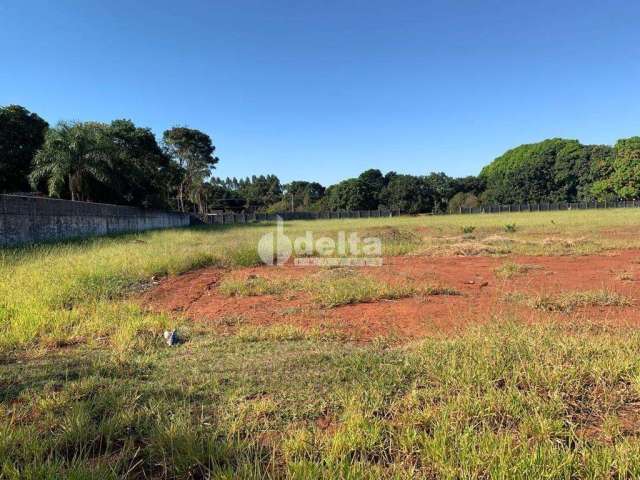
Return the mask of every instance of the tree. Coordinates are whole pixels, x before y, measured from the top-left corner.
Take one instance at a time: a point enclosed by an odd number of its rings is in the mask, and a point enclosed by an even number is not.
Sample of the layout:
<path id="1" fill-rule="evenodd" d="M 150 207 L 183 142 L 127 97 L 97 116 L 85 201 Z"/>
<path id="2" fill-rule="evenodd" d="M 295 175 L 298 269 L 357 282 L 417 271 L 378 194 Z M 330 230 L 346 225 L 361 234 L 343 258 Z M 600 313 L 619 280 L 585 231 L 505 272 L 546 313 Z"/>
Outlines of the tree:
<path id="1" fill-rule="evenodd" d="M 378 208 L 380 201 L 380 195 L 387 182 L 379 169 L 369 169 L 360 174 L 358 178 L 361 182 L 363 182 L 367 189 L 367 193 L 365 203 L 365 209 L 373 210 Z"/>
<path id="2" fill-rule="evenodd" d="M 329 208 L 333 211 L 345 210 L 352 211 L 369 209 L 370 195 L 369 187 L 360 179 L 352 178 L 341 182 L 330 187 L 327 192 Z"/>
<path id="3" fill-rule="evenodd" d="M 196 205 L 200 214 L 204 214 L 214 210 L 236 210 L 240 209 L 244 206 L 246 201 L 237 191 L 231 190 L 220 184 L 218 179 L 215 179 L 210 182 L 205 182 L 198 187 L 194 195 Z"/>
<path id="4" fill-rule="evenodd" d="M 475 208 L 479 206 L 479 199 L 474 193 L 458 192 L 449 200 L 448 205 L 448 213 L 458 213 L 461 208 Z"/>
<path id="5" fill-rule="evenodd" d="M 613 171 L 609 179 L 605 179 L 605 184 L 621 198 L 628 199 L 633 199 L 640 198 L 640 137 L 636 136 L 630 138 L 618 140 L 614 148 L 615 157 L 613 163 Z"/>
<path id="6" fill-rule="evenodd" d="M 475 176 L 468 176 L 464 177 L 457 178 L 453 180 L 453 188 L 456 193 L 462 192 L 463 193 L 469 193 L 477 196 L 485 190 L 485 183 L 483 179 L 479 177 Z"/>
<path id="7" fill-rule="evenodd" d="M 390 209 L 412 214 L 432 211 L 434 207 L 434 193 L 431 189 L 429 183 L 425 182 L 424 178 L 408 175 L 400 175 L 396 174 L 390 178 L 389 182 L 383 191 L 381 195 L 382 204 Z"/>
<path id="8" fill-rule="evenodd" d="M 69 196 L 73 200 L 89 200 L 94 199 L 93 194 L 96 182 L 108 183 L 111 166 L 111 159 L 112 145 L 109 141 L 105 125 L 97 123 L 60 122 L 56 127 L 48 130 L 42 147 L 37 153 L 34 159 L 34 167 L 29 177 L 34 189 L 42 180 L 47 182 L 49 195 L 56 197 L 64 197 Z"/>
<path id="9" fill-rule="evenodd" d="M 282 200 L 282 186 L 280 181 L 276 175 L 265 175 L 255 176 L 238 181 L 238 191 L 246 200 L 246 206 L 254 210 L 264 210 L 269 206 L 274 204 Z"/>
<path id="10" fill-rule="evenodd" d="M 210 175 L 212 170 L 218 162 L 219 158 L 212 156 L 215 149 L 209 136 L 201 131 L 184 127 L 175 127 L 163 132 L 163 143 L 165 152 L 178 166 L 181 172 L 180 178 L 177 187 L 177 201 L 179 210 L 185 212 L 186 200 L 193 199 L 199 188 Z"/>
<path id="11" fill-rule="evenodd" d="M 0 193 L 23 191 L 29 190 L 30 186 L 28 176 L 30 172 L 34 155 L 44 142 L 45 133 L 49 124 L 36 114 L 30 112 L 23 107 L 16 105 L 10 105 L 0 108 Z"/>
<path id="12" fill-rule="evenodd" d="M 169 204 L 169 190 L 168 185 L 171 181 L 170 160 L 163 152 L 150 129 L 137 127 L 129 120 L 114 120 L 107 128 L 108 139 L 112 144 L 112 165 L 109 184 L 105 186 L 104 197 L 109 197 L 109 201 L 134 205 L 163 207 Z"/>
<path id="13" fill-rule="evenodd" d="M 584 170 L 588 163 L 577 140 L 570 140 L 555 138 L 536 143 L 524 145 L 511 149 L 481 170 L 480 178 L 486 182 L 486 191 L 483 196 L 488 202 L 509 203 L 517 203 L 539 201 L 575 201 L 578 185 L 579 171 Z"/>
<path id="14" fill-rule="evenodd" d="M 325 195 L 325 188 L 317 182 L 298 181 L 294 181 L 284 186 L 284 192 L 286 197 L 285 202 L 293 200 L 294 209 L 299 206 L 306 210 L 313 204 L 320 200 Z"/>
<path id="15" fill-rule="evenodd" d="M 433 213 L 441 213 L 446 211 L 448 200 L 455 192 L 453 179 L 442 172 L 437 173 L 433 172 L 424 178 L 424 180 L 433 194 Z"/>

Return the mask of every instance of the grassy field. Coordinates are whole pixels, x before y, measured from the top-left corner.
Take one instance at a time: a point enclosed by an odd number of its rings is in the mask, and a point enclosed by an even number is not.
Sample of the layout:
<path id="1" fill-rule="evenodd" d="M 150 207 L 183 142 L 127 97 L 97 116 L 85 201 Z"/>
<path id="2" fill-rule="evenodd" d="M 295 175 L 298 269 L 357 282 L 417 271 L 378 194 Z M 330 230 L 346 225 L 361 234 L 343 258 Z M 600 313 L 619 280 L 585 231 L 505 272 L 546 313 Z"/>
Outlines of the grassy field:
<path id="1" fill-rule="evenodd" d="M 213 264 L 232 269 L 260 264 L 255 244 L 273 225 L 266 224 L 154 232 L 0 251 L 0 478 L 438 478 L 640 478 L 640 334 L 628 328 L 605 328 L 593 322 L 529 325 L 516 318 L 501 318 L 454 336 L 432 338 L 398 346 L 384 338 L 360 344 L 291 326 L 247 327 L 225 336 L 205 324 L 145 311 L 134 298 L 162 278 Z M 295 222 L 286 224 L 286 234 L 297 235 L 310 228 L 317 236 L 344 229 L 381 237 L 385 255 L 535 255 L 577 255 L 640 247 L 640 210 L 610 210 Z M 317 286 L 227 280 L 221 287 L 229 295 L 256 295 L 304 288 L 329 307 L 362 299 L 399 298 L 423 287 L 409 285 L 406 290 L 361 281 L 355 286 L 338 275 Z M 583 295 L 550 298 L 535 308 L 569 308 L 589 299 Z M 177 324 L 184 342 L 170 349 L 163 342 L 162 331 Z M 600 304 L 623 304 L 627 300 L 593 290 Z M 503 275 L 521 275 L 524 267 L 505 264 Z"/>

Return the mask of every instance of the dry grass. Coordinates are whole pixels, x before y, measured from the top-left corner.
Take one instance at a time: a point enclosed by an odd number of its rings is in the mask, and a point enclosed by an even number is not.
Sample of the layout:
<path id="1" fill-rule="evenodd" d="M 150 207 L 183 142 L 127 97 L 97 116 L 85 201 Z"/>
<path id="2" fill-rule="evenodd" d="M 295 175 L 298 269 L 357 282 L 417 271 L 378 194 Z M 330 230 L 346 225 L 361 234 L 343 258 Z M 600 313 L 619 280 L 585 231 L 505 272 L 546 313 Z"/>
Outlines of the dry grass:
<path id="1" fill-rule="evenodd" d="M 604 290 L 596 290 L 594 291 L 566 292 L 557 294 L 547 294 L 530 297 L 521 293 L 510 293 L 505 296 L 505 300 L 526 305 L 531 308 L 548 312 L 556 312 L 567 313 L 571 312 L 577 308 L 586 307 L 625 307 L 633 305 L 631 301 L 628 297 L 616 292 Z"/>
<path id="2" fill-rule="evenodd" d="M 526 274 L 533 270 L 538 270 L 542 268 L 541 266 L 532 264 L 520 264 L 513 262 L 504 262 L 501 266 L 496 268 L 494 272 L 497 277 L 504 279 L 509 279 L 515 276 L 525 275 Z"/>

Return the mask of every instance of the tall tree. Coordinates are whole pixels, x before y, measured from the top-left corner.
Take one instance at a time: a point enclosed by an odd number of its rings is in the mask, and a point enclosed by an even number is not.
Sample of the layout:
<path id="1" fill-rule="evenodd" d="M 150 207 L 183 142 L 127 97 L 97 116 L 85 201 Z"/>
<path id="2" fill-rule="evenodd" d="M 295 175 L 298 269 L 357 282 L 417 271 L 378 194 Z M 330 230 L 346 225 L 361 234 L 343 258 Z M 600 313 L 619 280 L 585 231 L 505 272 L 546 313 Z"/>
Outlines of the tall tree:
<path id="1" fill-rule="evenodd" d="M 432 172 L 424 178 L 424 181 L 433 195 L 433 213 L 441 213 L 446 211 L 449 198 L 451 198 L 455 192 L 454 179 L 441 172 L 438 173 Z"/>
<path id="2" fill-rule="evenodd" d="M 108 139 L 113 145 L 113 152 L 111 177 L 109 185 L 105 186 L 111 201 L 136 205 L 161 207 L 167 206 L 169 193 L 167 186 L 170 174 L 169 167 L 170 161 L 158 144 L 154 135 L 150 129 L 137 127 L 129 120 L 114 120 L 107 128 Z"/>
<path id="3" fill-rule="evenodd" d="M 380 195 L 387 182 L 379 169 L 369 169 L 360 174 L 358 178 L 366 187 L 366 197 L 363 205 L 364 209 L 372 210 L 377 209 L 380 202 Z"/>
<path id="4" fill-rule="evenodd" d="M 177 198 L 178 208 L 182 211 L 186 211 L 186 201 L 196 195 L 199 188 L 210 175 L 212 170 L 219 161 L 217 157 L 213 156 L 215 149 L 209 136 L 201 131 L 184 127 L 175 127 L 163 132 L 163 142 L 166 154 L 180 167 L 181 175 L 177 187 Z"/>
<path id="5" fill-rule="evenodd" d="M 276 175 L 253 175 L 255 176 L 238 181 L 238 191 L 246 200 L 246 207 L 252 210 L 263 210 L 272 205 L 282 200 L 283 191 L 281 183 L 279 179 Z"/>
<path id="6" fill-rule="evenodd" d="M 37 115 L 18 105 L 11 105 L 0 108 L 0 193 L 23 191 L 30 189 L 28 176 L 30 172 L 34 155 L 44 142 L 45 133 L 48 127 L 47 122 Z"/>
<path id="7" fill-rule="evenodd" d="M 387 208 L 413 214 L 418 213 L 431 212 L 434 207 L 434 193 L 429 183 L 425 181 L 423 177 L 396 174 L 391 177 L 387 185 L 381 195 L 382 205 Z"/>
<path id="8" fill-rule="evenodd" d="M 325 188 L 317 182 L 298 181 L 294 181 L 284 186 L 285 194 L 288 201 L 293 203 L 294 208 L 301 207 L 305 209 L 309 208 L 313 204 L 322 198 L 325 192 Z"/>
<path id="9" fill-rule="evenodd" d="M 486 183 L 487 189 L 483 197 L 489 202 L 510 203 L 544 201 L 574 201 L 576 196 L 578 171 L 585 166 L 585 159 L 578 141 L 555 138 L 536 143 L 519 146 L 506 152 L 482 169 L 480 176 Z"/>
<path id="10" fill-rule="evenodd" d="M 345 210 L 353 211 L 356 210 L 365 210 L 369 208 L 370 194 L 369 188 L 361 179 L 353 178 L 341 182 L 332 186 L 327 190 L 328 202 L 329 208 L 334 211 Z"/>
<path id="11" fill-rule="evenodd" d="M 612 190 L 621 198 L 628 199 L 635 199 L 640 198 L 640 136 L 618 140 L 614 148 L 615 154 L 615 158 L 613 162 L 613 172 L 607 182 Z"/>
<path id="12" fill-rule="evenodd" d="M 111 164 L 112 145 L 109 141 L 105 124 L 89 122 L 60 122 L 56 127 L 48 130 L 45 137 L 45 142 L 34 158 L 34 166 L 29 178 L 34 188 L 42 181 L 46 181 L 49 194 L 56 197 L 64 197 L 68 196 L 73 200 L 93 200 L 95 182 L 108 184 Z"/>

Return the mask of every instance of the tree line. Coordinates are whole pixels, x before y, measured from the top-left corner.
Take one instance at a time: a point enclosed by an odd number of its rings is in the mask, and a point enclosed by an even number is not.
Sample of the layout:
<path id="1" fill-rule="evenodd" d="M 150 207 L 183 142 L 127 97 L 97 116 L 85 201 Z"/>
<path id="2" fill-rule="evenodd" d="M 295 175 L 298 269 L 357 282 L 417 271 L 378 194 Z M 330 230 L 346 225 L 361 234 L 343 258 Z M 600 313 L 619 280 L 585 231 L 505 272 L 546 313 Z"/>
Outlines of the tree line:
<path id="1" fill-rule="evenodd" d="M 110 123 L 90 122 L 60 122 L 52 127 L 39 116 L 20 106 L 12 105 L 0 108 L 0 193 L 41 192 L 57 198 L 114 203 L 204 213 L 221 210 L 274 212 L 296 210 L 323 211 L 390 209 L 411 213 L 438 213 L 494 203 L 559 202 L 617 199 L 635 199 L 640 197 L 640 136 L 619 140 L 613 145 L 584 145 L 576 140 L 555 138 L 510 149 L 484 167 L 478 176 L 453 178 L 443 173 L 412 175 L 370 169 L 355 177 L 327 187 L 315 182 L 299 180 L 284 184 L 274 175 L 263 175 L 244 178 L 219 178 L 212 175 L 219 161 L 211 138 L 205 132 L 185 127 L 173 127 L 163 132 L 160 143 L 150 129 L 137 126 L 130 120 L 120 119 Z"/>

